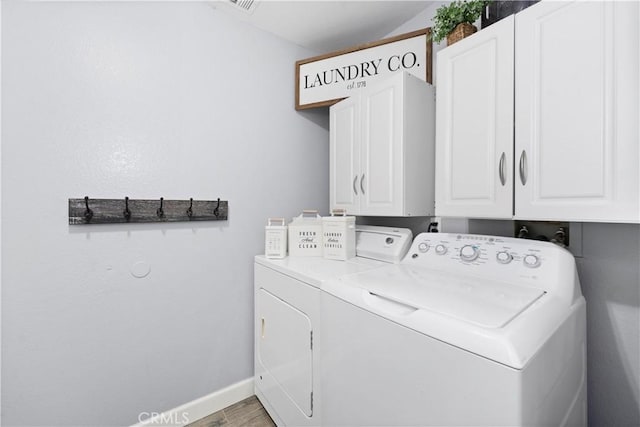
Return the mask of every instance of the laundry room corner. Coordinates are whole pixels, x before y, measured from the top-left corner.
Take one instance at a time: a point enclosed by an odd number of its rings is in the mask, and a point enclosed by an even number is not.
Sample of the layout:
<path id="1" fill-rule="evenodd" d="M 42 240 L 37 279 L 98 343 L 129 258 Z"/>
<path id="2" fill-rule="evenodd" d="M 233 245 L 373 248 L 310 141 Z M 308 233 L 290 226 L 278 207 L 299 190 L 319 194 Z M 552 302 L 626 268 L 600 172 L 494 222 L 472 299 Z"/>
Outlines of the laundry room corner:
<path id="1" fill-rule="evenodd" d="M 640 426 L 640 116 L 640 4 L 621 0 L 521 1 L 471 2 L 483 5 L 476 32 L 455 44 L 430 40 L 438 9 L 459 2 L 418 0 L 151 0 L 0 0 L 0 427 L 134 426 L 149 427 L 427 425 L 578 425 L 582 427 Z M 526 221 L 545 223 L 564 238 L 522 231 Z M 338 95 L 301 100 L 300 92 L 339 87 Z M 135 209 L 140 200 L 156 203 L 141 223 Z M 178 206 L 180 221 L 168 221 L 163 209 Z M 488 20 L 491 5 L 505 13 Z M 209 209 L 223 201 L 225 216 Z M 414 37 L 419 48 L 399 47 Z"/>

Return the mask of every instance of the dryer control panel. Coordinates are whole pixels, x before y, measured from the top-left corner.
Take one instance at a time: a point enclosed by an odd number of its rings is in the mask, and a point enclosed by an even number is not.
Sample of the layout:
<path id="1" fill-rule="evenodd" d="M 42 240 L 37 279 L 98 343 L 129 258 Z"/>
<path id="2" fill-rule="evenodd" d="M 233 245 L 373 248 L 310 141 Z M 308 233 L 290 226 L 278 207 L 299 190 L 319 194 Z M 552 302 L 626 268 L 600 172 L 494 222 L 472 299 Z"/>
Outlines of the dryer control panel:
<path id="1" fill-rule="evenodd" d="M 449 233 L 421 233 L 415 239 L 402 264 L 419 266 L 453 273 L 468 274 L 502 281 L 532 284 L 539 288 L 552 289 L 561 286 L 567 286 L 566 281 L 573 287 L 575 280 L 575 260 L 569 251 L 552 243 L 539 241 L 506 237 Z"/>
<path id="2" fill-rule="evenodd" d="M 358 257 L 368 258 L 391 263 L 399 263 L 405 256 L 411 244 L 413 235 L 410 229 L 390 227 L 363 225 L 356 225 L 356 253 Z"/>

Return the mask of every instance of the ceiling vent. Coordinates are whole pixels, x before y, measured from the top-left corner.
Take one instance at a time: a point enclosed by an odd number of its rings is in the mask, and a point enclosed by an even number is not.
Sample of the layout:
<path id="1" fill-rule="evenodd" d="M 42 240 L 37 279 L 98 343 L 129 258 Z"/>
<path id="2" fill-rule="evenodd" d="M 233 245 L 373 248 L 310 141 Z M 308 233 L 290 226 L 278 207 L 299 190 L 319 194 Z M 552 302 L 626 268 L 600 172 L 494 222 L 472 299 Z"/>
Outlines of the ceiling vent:
<path id="1" fill-rule="evenodd" d="M 258 1 L 256 0 L 228 0 L 234 5 L 248 13 L 253 13 L 257 5 Z"/>

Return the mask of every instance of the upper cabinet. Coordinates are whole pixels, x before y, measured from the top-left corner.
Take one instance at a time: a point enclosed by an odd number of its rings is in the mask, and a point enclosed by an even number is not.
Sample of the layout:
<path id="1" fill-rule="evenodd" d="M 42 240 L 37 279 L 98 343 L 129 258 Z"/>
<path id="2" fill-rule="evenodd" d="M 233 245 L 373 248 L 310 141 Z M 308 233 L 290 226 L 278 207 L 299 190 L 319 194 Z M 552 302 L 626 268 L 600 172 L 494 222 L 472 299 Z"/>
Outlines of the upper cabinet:
<path id="1" fill-rule="evenodd" d="M 352 215 L 387 216 L 425 216 L 434 214 L 434 152 L 435 106 L 433 86 L 407 73 L 397 73 L 386 80 L 368 88 L 330 107 L 330 209 L 342 208 Z"/>
<path id="2" fill-rule="evenodd" d="M 514 82 L 513 15 L 439 52 L 437 62 L 436 184 L 436 214 L 443 216 L 510 218 L 512 214 L 513 172 L 513 98 Z"/>
<path id="3" fill-rule="evenodd" d="M 639 89 L 639 15 L 637 2 L 599 2 L 541 3 L 516 15 L 515 155 L 517 164 L 515 209 L 516 217 L 539 219 L 554 218 L 589 221 L 640 222 L 639 197 Z"/>
<path id="4" fill-rule="evenodd" d="M 639 6 L 637 2 L 541 2 L 438 53 L 438 85 L 436 213 L 443 216 L 457 216 L 546 220 L 621 222 L 640 222 L 639 79 Z"/>

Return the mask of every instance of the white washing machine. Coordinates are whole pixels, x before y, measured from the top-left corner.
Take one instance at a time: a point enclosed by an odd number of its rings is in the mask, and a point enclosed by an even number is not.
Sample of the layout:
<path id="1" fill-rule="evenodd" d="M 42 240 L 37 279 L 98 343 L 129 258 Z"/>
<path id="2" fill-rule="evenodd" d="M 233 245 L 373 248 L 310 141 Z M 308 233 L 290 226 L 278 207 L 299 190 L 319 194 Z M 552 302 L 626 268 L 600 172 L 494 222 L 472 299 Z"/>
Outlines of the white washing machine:
<path id="1" fill-rule="evenodd" d="M 357 226 L 356 235 L 357 257 L 347 261 L 330 260 L 319 257 L 288 257 L 282 260 L 267 259 L 263 256 L 256 256 L 254 265 L 255 307 L 255 340 L 254 345 L 255 393 L 278 426 L 297 426 L 322 425 L 319 408 L 323 399 L 320 390 L 320 360 L 318 354 L 323 345 L 320 339 L 320 288 L 327 280 L 379 268 L 401 260 L 411 245 L 412 235 L 410 230 L 386 227 Z"/>
<path id="2" fill-rule="evenodd" d="M 435 233 L 423 233 L 416 237 L 406 258 L 399 264 L 341 277 L 322 284 L 322 348 L 320 352 L 323 425 L 331 426 L 586 426 L 586 312 L 573 257 L 568 251 L 551 243 L 499 237 Z"/>

